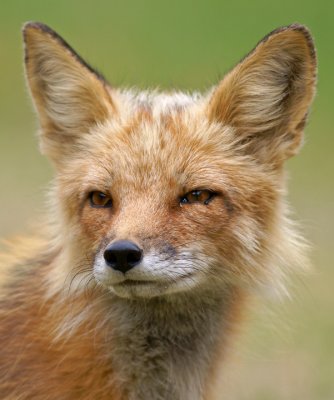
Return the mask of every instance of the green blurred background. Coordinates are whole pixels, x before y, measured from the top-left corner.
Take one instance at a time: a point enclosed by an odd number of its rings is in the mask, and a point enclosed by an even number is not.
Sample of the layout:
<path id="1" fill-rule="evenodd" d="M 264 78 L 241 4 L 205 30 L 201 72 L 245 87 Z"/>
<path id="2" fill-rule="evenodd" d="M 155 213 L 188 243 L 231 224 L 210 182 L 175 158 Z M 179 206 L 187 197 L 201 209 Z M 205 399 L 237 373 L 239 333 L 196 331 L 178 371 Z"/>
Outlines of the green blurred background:
<path id="1" fill-rule="evenodd" d="M 267 33 L 277 27 L 295 22 L 306 24 L 314 35 L 319 57 L 319 80 L 318 91 L 306 132 L 306 143 L 300 155 L 288 163 L 290 178 L 290 197 L 297 219 L 301 221 L 306 235 L 313 245 L 312 256 L 314 273 L 294 281 L 292 301 L 263 307 L 258 300 L 241 341 L 222 382 L 222 399 L 253 400 L 334 400 L 334 272 L 332 267 L 334 223 L 333 185 L 334 171 L 332 121 L 333 113 L 334 63 L 334 3 L 329 1 L 287 0 L 272 2 L 261 0 L 244 1 L 230 0 L 197 1 L 193 0 L 146 1 L 132 0 L 58 1 L 44 0 L 2 0 L 0 7 L 0 181 L 1 185 L 0 206 L 0 236 L 10 236 L 27 228 L 27 221 L 33 221 L 43 206 L 43 198 L 52 172 L 46 160 L 39 155 L 35 138 L 36 122 L 25 86 L 22 61 L 21 25 L 29 19 L 47 23 L 68 40 L 77 51 L 93 65 L 103 72 L 113 85 L 168 88 L 175 87 L 188 90 L 208 88 L 214 83 L 256 44 Z"/>

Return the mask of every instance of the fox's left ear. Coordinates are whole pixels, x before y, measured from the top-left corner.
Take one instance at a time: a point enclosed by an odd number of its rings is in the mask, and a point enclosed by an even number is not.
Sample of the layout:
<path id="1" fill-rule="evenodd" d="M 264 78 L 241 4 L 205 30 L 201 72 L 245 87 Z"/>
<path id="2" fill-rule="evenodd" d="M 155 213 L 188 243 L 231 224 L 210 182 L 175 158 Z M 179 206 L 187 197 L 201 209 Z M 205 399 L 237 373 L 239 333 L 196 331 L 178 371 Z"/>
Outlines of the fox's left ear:
<path id="1" fill-rule="evenodd" d="M 244 58 L 221 82 L 210 97 L 207 112 L 210 120 L 222 122 L 235 128 L 236 139 L 248 153 L 262 160 L 275 164 L 280 163 L 297 152 L 302 142 L 304 128 L 309 108 L 315 92 L 316 76 L 316 58 L 314 45 L 309 31 L 303 26 L 295 24 L 274 31 L 264 38 L 249 55 Z"/>
<path id="2" fill-rule="evenodd" d="M 95 71 L 57 34 L 48 27 L 40 23 L 29 22 L 24 26 L 23 31 L 25 46 L 25 61 L 27 78 L 31 92 L 39 117 L 41 128 L 41 149 L 55 164 L 72 151 L 75 151 L 75 146 L 78 138 L 88 132 L 92 125 L 104 121 L 115 110 L 110 94 L 110 90 L 102 77 Z"/>

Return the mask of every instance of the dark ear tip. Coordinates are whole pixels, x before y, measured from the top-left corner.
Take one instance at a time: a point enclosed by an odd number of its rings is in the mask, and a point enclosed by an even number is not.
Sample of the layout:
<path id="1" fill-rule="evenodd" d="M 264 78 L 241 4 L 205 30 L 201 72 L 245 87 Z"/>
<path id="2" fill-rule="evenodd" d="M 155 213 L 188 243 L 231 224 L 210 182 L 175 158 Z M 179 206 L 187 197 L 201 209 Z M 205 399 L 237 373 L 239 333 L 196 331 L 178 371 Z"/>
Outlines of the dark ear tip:
<path id="1" fill-rule="evenodd" d="M 316 64 L 317 62 L 317 57 L 315 45 L 313 37 L 309 28 L 304 25 L 303 25 L 296 23 L 289 26 L 292 30 L 298 31 L 303 34 L 304 38 L 305 38 L 310 51 L 310 54 L 314 63 Z"/>
<path id="2" fill-rule="evenodd" d="M 27 42 L 28 35 L 31 34 L 37 33 L 42 34 L 44 34 L 50 37 L 59 41 L 63 40 L 55 31 L 48 26 L 40 22 L 30 21 L 28 21 L 23 25 L 22 30 L 24 41 Z"/>
<path id="3" fill-rule="evenodd" d="M 317 62 L 316 51 L 313 37 L 309 29 L 309 28 L 302 24 L 296 23 L 294 23 L 289 25 L 277 28 L 268 34 L 262 39 L 260 43 L 266 41 L 274 36 L 281 34 L 285 32 L 293 32 L 291 31 L 297 32 L 303 35 L 304 38 L 309 49 L 310 55 L 313 62 L 315 65 Z"/>
<path id="4" fill-rule="evenodd" d="M 49 28 L 45 25 L 39 22 L 29 21 L 23 24 L 22 31 L 23 35 L 25 38 L 29 31 L 35 30 L 44 31 Z"/>
<path id="5" fill-rule="evenodd" d="M 264 39 L 267 38 L 267 39 L 277 34 L 278 34 L 289 31 L 298 31 L 302 33 L 306 38 L 310 38 L 312 41 L 312 36 L 310 30 L 304 25 L 298 23 L 294 23 L 292 24 L 280 27 L 277 28 L 267 34 Z"/>
<path id="6" fill-rule="evenodd" d="M 31 29 L 37 30 L 50 33 L 50 32 L 54 32 L 51 28 L 44 24 L 40 22 L 34 21 L 28 21 L 23 24 L 22 31 L 24 33 Z"/>

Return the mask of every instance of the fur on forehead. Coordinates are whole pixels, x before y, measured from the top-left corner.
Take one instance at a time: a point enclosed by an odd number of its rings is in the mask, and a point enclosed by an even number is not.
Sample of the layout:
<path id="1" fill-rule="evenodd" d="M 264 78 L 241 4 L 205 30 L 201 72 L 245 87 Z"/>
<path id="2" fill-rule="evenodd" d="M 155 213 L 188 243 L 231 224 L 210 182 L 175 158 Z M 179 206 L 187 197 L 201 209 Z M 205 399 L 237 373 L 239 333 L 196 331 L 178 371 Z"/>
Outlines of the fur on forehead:
<path id="1" fill-rule="evenodd" d="M 138 93 L 126 91 L 118 93 L 114 98 L 121 97 L 118 115 L 94 126 L 89 135 L 83 135 L 78 142 L 76 156 L 68 161 L 77 163 L 89 157 L 97 170 L 107 171 L 116 178 L 121 175 L 123 180 L 125 174 L 134 181 L 140 176 L 152 179 L 156 178 L 160 175 L 166 178 L 178 178 L 181 182 L 185 180 L 183 174 L 187 173 L 187 180 L 193 175 L 206 175 L 215 173 L 215 166 L 220 166 L 223 159 L 223 154 L 228 155 L 232 150 L 234 134 L 233 129 L 220 123 L 212 123 L 207 120 L 200 95 L 186 95 L 177 93 L 165 94 L 154 92 L 144 92 Z"/>
<path id="2" fill-rule="evenodd" d="M 118 93 L 120 100 L 119 106 L 122 110 L 122 113 L 126 113 L 127 110 L 131 114 L 138 112 L 138 110 L 145 110 L 150 113 L 154 118 L 163 115 L 176 113 L 189 107 L 194 107 L 201 101 L 203 97 L 199 92 L 187 93 L 178 91 L 168 92 L 166 93 L 155 90 L 147 91 L 149 90 L 141 91 L 133 89 L 129 90 L 123 90 Z"/>

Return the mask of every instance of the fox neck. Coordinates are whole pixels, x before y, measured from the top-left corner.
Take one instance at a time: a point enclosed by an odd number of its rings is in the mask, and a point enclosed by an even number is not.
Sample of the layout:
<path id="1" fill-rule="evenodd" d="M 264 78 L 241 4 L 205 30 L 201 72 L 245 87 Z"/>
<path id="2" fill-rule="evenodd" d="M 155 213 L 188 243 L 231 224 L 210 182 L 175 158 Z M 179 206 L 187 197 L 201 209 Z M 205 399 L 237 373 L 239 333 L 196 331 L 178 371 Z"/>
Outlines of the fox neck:
<path id="1" fill-rule="evenodd" d="M 122 386 L 121 390 L 126 400 L 198 400 L 207 399 L 208 387 L 212 382 L 218 360 L 222 356 L 221 351 L 231 330 L 231 321 L 237 304 L 235 293 L 226 297 L 202 296 L 198 298 L 180 298 L 168 301 L 159 299 L 146 302 L 130 302 L 118 299 L 114 302 L 112 314 L 113 328 L 112 334 L 113 344 L 111 352 L 113 366 Z"/>

